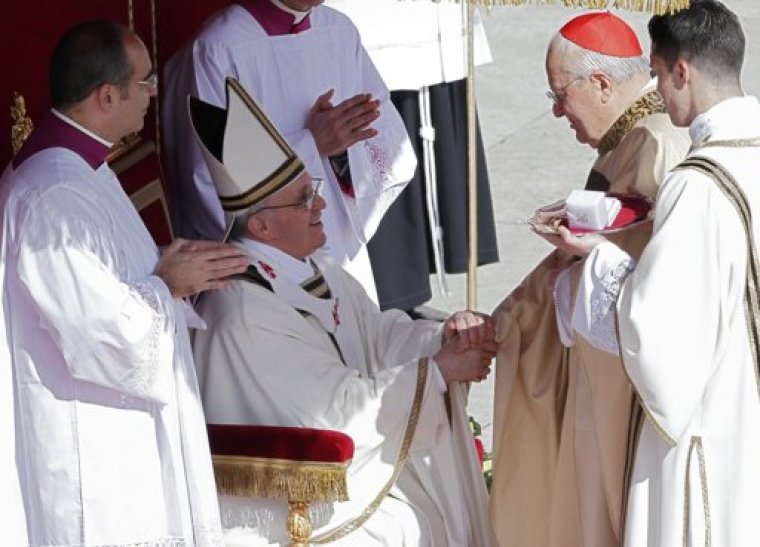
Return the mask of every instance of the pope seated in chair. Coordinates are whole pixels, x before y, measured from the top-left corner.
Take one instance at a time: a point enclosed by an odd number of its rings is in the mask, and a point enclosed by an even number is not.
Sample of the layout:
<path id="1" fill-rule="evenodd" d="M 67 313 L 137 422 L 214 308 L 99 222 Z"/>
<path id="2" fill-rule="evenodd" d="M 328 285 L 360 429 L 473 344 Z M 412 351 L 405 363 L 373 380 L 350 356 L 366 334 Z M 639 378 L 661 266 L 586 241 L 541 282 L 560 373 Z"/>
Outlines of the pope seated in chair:
<path id="1" fill-rule="evenodd" d="M 347 474 L 349 500 L 313 506 L 314 543 L 331 541 L 333 545 L 470 547 L 493 546 L 486 518 L 486 491 L 465 411 L 467 382 L 482 380 L 487 376 L 495 347 L 491 319 L 468 311 L 455 314 L 443 324 L 410 318 L 401 311 L 380 312 L 363 291 L 362 287 L 323 252 L 325 237 L 320 217 L 326 205 L 320 194 L 321 181 L 312 179 L 300 160 L 237 81 L 227 79 L 227 109 L 190 98 L 190 115 L 222 204 L 231 221 L 230 239 L 248 254 L 251 266 L 225 290 L 204 295 L 197 305 L 209 328 L 195 333 L 193 343 L 207 422 L 217 424 L 256 424 L 333 429 L 348 434 L 355 442 L 355 454 Z M 227 542 L 238 545 L 262 545 L 286 543 L 286 502 L 221 496 L 221 504 Z"/>

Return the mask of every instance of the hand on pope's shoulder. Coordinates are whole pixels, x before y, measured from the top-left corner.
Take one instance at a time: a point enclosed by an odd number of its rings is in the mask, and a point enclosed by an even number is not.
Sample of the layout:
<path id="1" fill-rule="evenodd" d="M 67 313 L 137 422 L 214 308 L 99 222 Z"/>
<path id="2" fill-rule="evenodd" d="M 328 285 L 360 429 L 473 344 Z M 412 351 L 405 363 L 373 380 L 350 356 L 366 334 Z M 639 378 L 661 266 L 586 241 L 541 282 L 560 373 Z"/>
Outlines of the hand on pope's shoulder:
<path id="1" fill-rule="evenodd" d="M 177 239 L 164 249 L 154 273 L 165 282 L 173 297 L 181 298 L 208 290 L 220 289 L 226 286 L 230 276 L 243 272 L 247 268 L 248 258 L 242 250 L 230 244 L 212 241 L 197 241 Z"/>

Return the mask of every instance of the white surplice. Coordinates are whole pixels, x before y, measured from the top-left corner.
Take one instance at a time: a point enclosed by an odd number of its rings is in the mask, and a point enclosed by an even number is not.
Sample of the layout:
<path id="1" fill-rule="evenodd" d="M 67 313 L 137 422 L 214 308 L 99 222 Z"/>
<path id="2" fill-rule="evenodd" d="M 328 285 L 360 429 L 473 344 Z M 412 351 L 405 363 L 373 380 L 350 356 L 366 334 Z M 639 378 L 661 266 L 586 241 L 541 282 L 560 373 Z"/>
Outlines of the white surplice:
<path id="1" fill-rule="evenodd" d="M 272 289 L 237 279 L 225 290 L 203 296 L 198 307 L 209 328 L 195 333 L 193 345 L 208 423 L 257 424 L 335 429 L 350 435 L 355 444 L 355 454 L 348 471 L 349 502 L 319 505 L 311 510 L 317 536 L 360 514 L 377 495 L 391 475 L 412 407 L 420 358 L 434 354 L 440 346 L 441 328 L 437 323 L 411 320 L 401 311 L 380 312 L 354 278 L 337 266 L 325 252 L 313 256 L 329 287 L 332 298 L 318 298 L 301 289 L 303 264 L 260 244 L 242 242 L 256 268 Z M 447 418 L 439 373 L 432 360 L 409 458 L 396 484 L 367 524 L 332 545 L 485 547 L 492 545 L 486 519 L 486 490 L 465 413 L 466 393 L 460 384 L 448 387 L 452 395 L 452 426 Z M 232 545 L 264 545 L 285 542 L 285 502 L 222 497 L 222 512 L 227 541 Z"/>
<path id="2" fill-rule="evenodd" d="M 577 302 L 572 318 L 572 328 L 602 350 L 616 351 L 618 343 L 627 372 L 648 417 L 642 429 L 630 483 L 625 534 L 626 547 L 716 546 L 747 547 L 758 545 L 760 534 L 760 465 L 760 390 L 749 340 L 744 304 L 747 266 L 747 244 L 738 213 L 713 180 L 692 169 L 674 171 L 663 181 L 658 195 L 653 236 L 637 264 L 611 243 L 599 244 L 586 261 Z M 695 148 L 690 155 L 711 157 L 730 171 L 747 197 L 753 218 L 760 216 L 760 151 L 759 147 L 709 146 L 710 142 L 760 138 L 760 105 L 753 96 L 725 100 L 696 118 L 689 129 Z M 760 227 L 756 220 L 752 229 L 755 242 L 760 241 Z M 614 318 L 618 319 L 620 339 L 614 338 Z"/>
<path id="3" fill-rule="evenodd" d="M 209 22 L 194 41 L 173 57 L 167 65 L 163 112 L 168 176 L 176 191 L 174 203 L 179 207 L 178 233 L 213 239 L 222 238 L 224 223 L 223 213 L 204 160 L 190 128 L 186 105 L 188 93 L 221 107 L 226 104 L 224 80 L 227 76 L 235 77 L 258 102 L 304 163 L 313 177 L 325 178 L 324 197 L 328 205 L 323 215 L 329 253 L 358 280 L 376 301 L 374 282 L 366 246 L 387 209 L 412 177 L 417 162 L 402 119 L 390 101 L 389 92 L 361 44 L 358 32 L 348 18 L 336 11 L 322 6 L 314 8 L 310 15 L 311 28 L 297 34 L 270 36 L 244 7 L 233 4 Z M 318 97 L 330 89 L 335 89 L 331 101 L 334 106 L 358 93 L 369 93 L 380 102 L 380 117 L 371 125 L 379 132 L 377 136 L 349 147 L 348 154 L 355 199 L 342 193 L 328 158 L 320 156 L 311 133 L 306 127 L 308 115 Z"/>
<path id="4" fill-rule="evenodd" d="M 372 0 L 371 6 L 364 0 L 326 0 L 325 4 L 348 15 L 359 30 L 363 45 L 390 90 L 414 90 L 446 82 L 461 80 L 467 76 L 466 52 L 467 30 L 463 23 L 462 4 L 455 2 L 425 1 L 401 2 L 397 0 Z M 476 66 L 492 62 L 491 55 L 480 13 L 476 8 L 473 22 L 474 62 Z"/>
<path id="5" fill-rule="evenodd" d="M 205 428 L 182 304 L 172 298 L 164 282 L 153 274 L 159 255 L 156 247 L 112 170 L 105 164 L 94 171 L 79 155 L 65 148 L 47 148 L 13 168 L 9 165 L 0 182 L 3 213 L 0 254 L 0 287 L 2 291 L 0 354 L 0 470 L 2 474 L 0 527 L 3 545 L 221 546 L 219 514 Z"/>

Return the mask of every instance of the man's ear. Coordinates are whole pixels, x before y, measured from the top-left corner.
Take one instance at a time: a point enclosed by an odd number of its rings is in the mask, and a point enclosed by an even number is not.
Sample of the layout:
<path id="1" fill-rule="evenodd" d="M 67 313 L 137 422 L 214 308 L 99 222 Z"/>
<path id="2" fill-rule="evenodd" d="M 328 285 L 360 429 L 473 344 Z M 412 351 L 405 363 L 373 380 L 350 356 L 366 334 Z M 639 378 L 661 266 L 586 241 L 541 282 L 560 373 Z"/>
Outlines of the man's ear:
<path id="1" fill-rule="evenodd" d="M 599 71 L 594 71 L 589 77 L 590 80 L 599 90 L 602 103 L 607 103 L 609 100 L 612 93 L 613 83 L 610 77 L 606 73 Z"/>
<path id="2" fill-rule="evenodd" d="M 264 242 L 272 242 L 276 236 L 274 224 L 268 221 L 265 214 L 254 214 L 249 216 L 246 222 L 246 225 L 249 235 L 253 239 Z"/>
<path id="3" fill-rule="evenodd" d="M 673 84 L 676 89 L 682 89 L 693 79 L 695 69 L 693 65 L 684 59 L 678 58 L 675 63 L 672 71 L 673 77 Z"/>
<path id="4" fill-rule="evenodd" d="M 98 87 L 92 92 L 96 103 L 101 110 L 108 111 L 112 109 L 116 101 L 116 96 L 119 91 L 117 87 L 111 84 L 105 83 Z"/>

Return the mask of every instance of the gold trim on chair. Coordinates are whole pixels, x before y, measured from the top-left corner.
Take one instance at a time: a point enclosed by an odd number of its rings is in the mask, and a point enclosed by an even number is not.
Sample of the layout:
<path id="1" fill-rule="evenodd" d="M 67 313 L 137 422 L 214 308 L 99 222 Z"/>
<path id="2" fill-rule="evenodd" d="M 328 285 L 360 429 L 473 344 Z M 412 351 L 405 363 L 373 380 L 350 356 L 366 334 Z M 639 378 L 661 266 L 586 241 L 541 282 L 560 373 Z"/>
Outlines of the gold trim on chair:
<path id="1" fill-rule="evenodd" d="M 213 455 L 214 472 L 220 493 L 245 497 L 276 498 L 292 501 L 316 502 L 323 501 L 346 501 L 348 497 L 346 481 L 346 472 L 351 460 L 340 463 L 299 461 L 239 456 Z"/>
<path id="2" fill-rule="evenodd" d="M 346 473 L 351 460 L 339 463 L 302 461 L 236 456 L 213 455 L 212 459 L 217 487 L 220 494 L 248 497 L 284 499 L 288 501 L 287 529 L 292 547 L 307 547 L 312 531 L 312 525 L 309 513 L 309 502 L 342 501 L 348 500 Z"/>
<path id="3" fill-rule="evenodd" d="M 19 151 L 34 129 L 34 125 L 31 119 L 27 115 L 24 96 L 15 91 L 13 100 L 13 104 L 10 108 L 10 114 L 13 121 L 11 132 L 11 143 L 13 156 Z"/>

